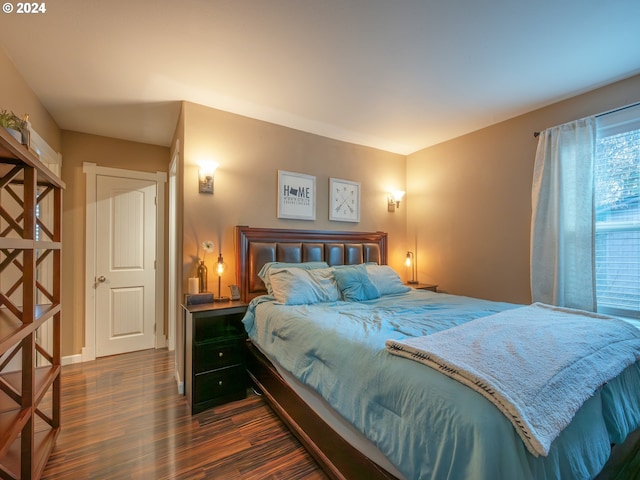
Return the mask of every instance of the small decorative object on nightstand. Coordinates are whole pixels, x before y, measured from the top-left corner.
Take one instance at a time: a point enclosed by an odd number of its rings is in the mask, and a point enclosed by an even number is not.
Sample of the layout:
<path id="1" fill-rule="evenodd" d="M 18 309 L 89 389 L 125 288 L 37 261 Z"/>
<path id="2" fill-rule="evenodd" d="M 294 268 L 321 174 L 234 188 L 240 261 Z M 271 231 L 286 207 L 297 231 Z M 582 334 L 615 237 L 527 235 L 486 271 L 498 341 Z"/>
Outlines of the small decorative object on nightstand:
<path id="1" fill-rule="evenodd" d="M 221 252 L 220 251 L 217 263 L 218 285 L 218 297 L 214 300 L 219 302 L 223 301 L 225 302 L 230 300 L 230 298 L 226 296 L 223 297 L 221 293 L 221 278 L 225 270 L 226 266 Z"/>
<path id="2" fill-rule="evenodd" d="M 209 294 L 209 303 L 193 304 L 197 297 L 187 301 L 188 305 L 184 305 L 185 319 L 184 370 L 185 392 L 192 415 L 213 406 L 244 398 L 246 394 L 245 345 L 246 335 L 241 321 L 246 311 L 248 304 L 238 301 L 231 301 L 224 303 L 213 303 L 213 295 Z"/>
<path id="3" fill-rule="evenodd" d="M 407 283 L 411 285 L 415 285 L 419 283 L 416 278 L 415 272 L 416 272 L 414 253 L 410 251 L 408 251 L 406 255 L 405 265 L 409 268 L 411 269 L 411 279 Z"/>
<path id="4" fill-rule="evenodd" d="M 203 259 L 198 266 L 197 270 L 197 274 L 199 281 L 199 293 L 203 293 L 207 291 L 207 276 L 208 278 L 207 268 Z"/>

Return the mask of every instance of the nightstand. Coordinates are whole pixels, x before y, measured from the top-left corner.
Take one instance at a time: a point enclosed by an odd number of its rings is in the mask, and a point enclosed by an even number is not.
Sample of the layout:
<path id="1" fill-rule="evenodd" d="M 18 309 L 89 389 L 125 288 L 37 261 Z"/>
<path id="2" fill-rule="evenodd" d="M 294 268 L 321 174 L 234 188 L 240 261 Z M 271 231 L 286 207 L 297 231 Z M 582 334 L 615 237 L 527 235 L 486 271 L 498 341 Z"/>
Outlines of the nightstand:
<path id="1" fill-rule="evenodd" d="M 246 335 L 241 321 L 247 309 L 248 304 L 237 301 L 227 301 L 192 305 L 183 305 L 185 316 L 185 357 L 184 361 L 185 379 L 185 392 L 192 414 L 200 412 L 213 406 L 246 397 L 247 379 L 245 365 L 245 349 Z"/>
<path id="2" fill-rule="evenodd" d="M 414 284 L 408 283 L 406 285 L 411 287 L 411 288 L 430 291 L 437 292 L 437 289 L 438 285 L 436 284 L 426 284 L 418 283 Z"/>

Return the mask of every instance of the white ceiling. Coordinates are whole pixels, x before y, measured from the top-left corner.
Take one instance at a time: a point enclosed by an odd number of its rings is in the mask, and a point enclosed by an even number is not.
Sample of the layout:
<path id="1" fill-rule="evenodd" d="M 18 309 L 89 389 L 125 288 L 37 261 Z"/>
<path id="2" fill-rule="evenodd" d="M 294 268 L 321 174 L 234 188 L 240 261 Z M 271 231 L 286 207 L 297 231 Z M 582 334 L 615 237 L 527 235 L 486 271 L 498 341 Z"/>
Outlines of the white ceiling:
<path id="1" fill-rule="evenodd" d="M 640 1 L 632 0 L 364 0 L 55 0 L 46 2 L 46 14 L 0 14 L 0 44 L 61 128 L 166 146 L 170 144 L 177 120 L 181 99 L 337 139 L 406 154 L 615 81 L 640 73 Z"/>

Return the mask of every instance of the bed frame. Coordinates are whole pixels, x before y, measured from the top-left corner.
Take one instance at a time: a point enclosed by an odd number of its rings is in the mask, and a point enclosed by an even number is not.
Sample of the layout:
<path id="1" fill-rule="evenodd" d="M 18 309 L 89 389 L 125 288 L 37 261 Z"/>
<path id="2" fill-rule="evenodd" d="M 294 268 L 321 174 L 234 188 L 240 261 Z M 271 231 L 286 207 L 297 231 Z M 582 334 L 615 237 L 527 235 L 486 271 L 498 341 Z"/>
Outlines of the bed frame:
<path id="1" fill-rule="evenodd" d="M 277 261 L 296 263 L 310 261 L 325 261 L 330 265 L 355 264 L 372 261 L 382 264 L 387 264 L 387 234 L 383 232 L 350 232 L 256 228 L 239 226 L 235 228 L 236 248 L 236 274 L 243 301 L 248 302 L 256 296 L 267 293 L 257 274 L 266 262 Z M 296 436 L 330 478 L 341 480 L 378 479 L 392 480 L 396 478 L 346 442 L 291 389 L 268 359 L 248 341 L 248 351 L 247 370 L 251 379 L 275 412 Z M 596 480 L 621 480 L 640 477 L 640 428 L 627 437 L 623 444 L 612 446 L 612 455 Z"/>

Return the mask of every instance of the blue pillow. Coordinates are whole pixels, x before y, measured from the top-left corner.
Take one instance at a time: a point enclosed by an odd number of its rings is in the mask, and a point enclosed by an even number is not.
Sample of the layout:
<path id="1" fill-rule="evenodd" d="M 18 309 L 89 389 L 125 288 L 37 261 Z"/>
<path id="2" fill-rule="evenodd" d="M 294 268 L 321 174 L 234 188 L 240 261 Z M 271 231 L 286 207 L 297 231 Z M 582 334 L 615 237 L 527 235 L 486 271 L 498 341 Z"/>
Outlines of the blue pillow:
<path id="1" fill-rule="evenodd" d="M 380 297 L 379 291 L 369 278 L 365 265 L 360 265 L 346 266 L 334 269 L 334 275 L 338 286 L 344 299 L 348 301 L 359 301 L 375 299 Z"/>
<path id="2" fill-rule="evenodd" d="M 377 288 L 381 296 L 392 294 L 406 293 L 412 289 L 406 285 L 404 285 L 398 274 L 389 266 L 385 265 L 366 264 L 366 269 L 371 281 Z"/>
<path id="3" fill-rule="evenodd" d="M 336 302 L 339 298 L 339 294 L 334 276 L 333 269 L 329 268 L 306 269 L 296 268 L 271 268 L 269 276 L 273 294 L 277 302 L 288 305 L 292 305 L 311 304 L 323 302 Z"/>
<path id="4" fill-rule="evenodd" d="M 299 263 L 277 262 L 266 262 L 258 273 L 258 277 L 263 281 L 269 295 L 273 295 L 273 290 L 269 279 L 270 270 L 274 268 L 297 268 L 308 269 L 327 268 L 330 266 L 325 262 L 307 262 Z"/>

